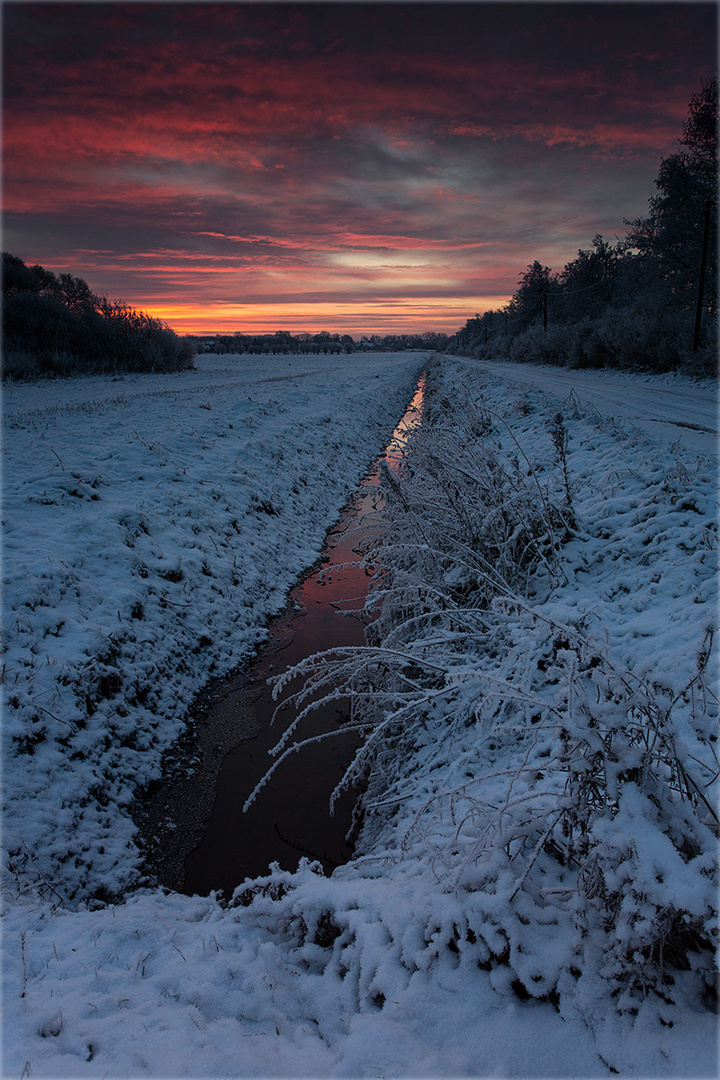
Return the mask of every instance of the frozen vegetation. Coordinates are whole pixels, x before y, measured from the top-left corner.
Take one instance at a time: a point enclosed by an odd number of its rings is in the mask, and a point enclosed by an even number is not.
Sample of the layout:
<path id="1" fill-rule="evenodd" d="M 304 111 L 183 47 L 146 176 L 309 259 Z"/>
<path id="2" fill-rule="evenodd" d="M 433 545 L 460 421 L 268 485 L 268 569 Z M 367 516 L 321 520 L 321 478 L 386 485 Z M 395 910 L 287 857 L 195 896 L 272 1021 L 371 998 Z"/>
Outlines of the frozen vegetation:
<path id="1" fill-rule="evenodd" d="M 349 773 L 364 778 L 363 825 L 355 860 L 326 877 L 314 863 L 241 884 L 232 901 L 169 894 L 143 883 L 130 810 L 136 790 L 159 772 L 162 755 L 183 729 L 191 697 L 208 677 L 228 670 L 262 640 L 265 621 L 319 550 L 322 538 L 408 402 L 423 357 L 416 353 L 332 359 L 204 357 L 195 372 L 121 380 L 100 378 L 7 388 L 5 393 L 4 950 L 4 1065 L 5 1076 L 668 1076 L 714 1076 L 717 1072 L 713 950 L 716 940 L 717 768 L 715 384 L 681 378 L 582 372 L 574 389 L 573 373 L 445 358 L 430 364 L 424 421 L 398 470 L 384 470 L 385 522 L 367 547 L 384 608 L 367 647 L 310 659 L 296 675 L 299 706 L 306 687 L 346 688 L 365 741 Z"/>

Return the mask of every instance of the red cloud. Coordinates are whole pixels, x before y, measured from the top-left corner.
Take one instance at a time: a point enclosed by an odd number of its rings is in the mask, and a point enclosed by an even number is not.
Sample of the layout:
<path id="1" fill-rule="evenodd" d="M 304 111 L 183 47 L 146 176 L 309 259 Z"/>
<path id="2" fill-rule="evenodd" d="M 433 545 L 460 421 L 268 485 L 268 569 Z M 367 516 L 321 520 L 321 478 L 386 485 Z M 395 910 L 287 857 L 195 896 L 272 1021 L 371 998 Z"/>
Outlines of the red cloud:
<path id="1" fill-rule="evenodd" d="M 524 5 L 522 24 L 513 5 L 70 5 L 7 5 L 5 22 L 4 199 L 19 255 L 87 276 L 92 286 L 140 306 L 179 312 L 177 319 L 223 318 L 240 294 L 247 299 L 242 318 L 283 318 L 277 297 L 307 325 L 347 325 L 338 304 L 379 321 L 383 302 L 397 319 L 464 318 L 485 301 L 512 293 L 521 269 L 536 256 L 559 266 L 596 232 L 622 228 L 622 217 L 642 212 L 659 157 L 673 150 L 689 98 L 712 67 L 714 49 L 697 34 L 702 5 L 653 7 L 654 24 L 627 6 Z"/>

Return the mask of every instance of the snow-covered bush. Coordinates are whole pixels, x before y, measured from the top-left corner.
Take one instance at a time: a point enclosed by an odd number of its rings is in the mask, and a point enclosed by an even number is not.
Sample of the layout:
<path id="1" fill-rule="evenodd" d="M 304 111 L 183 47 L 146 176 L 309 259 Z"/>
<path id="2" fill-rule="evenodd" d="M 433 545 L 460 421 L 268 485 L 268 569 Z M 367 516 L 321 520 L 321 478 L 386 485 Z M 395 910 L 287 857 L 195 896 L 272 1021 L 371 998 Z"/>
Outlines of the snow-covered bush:
<path id="1" fill-rule="evenodd" d="M 692 350 L 693 320 L 687 312 L 666 308 L 660 312 L 639 301 L 620 308 L 607 308 L 600 314 L 569 322 L 550 322 L 545 330 L 540 322 L 509 336 L 500 333 L 485 344 L 474 345 L 470 351 L 477 359 L 509 360 L 519 363 L 542 363 L 574 368 L 612 368 L 661 372 L 680 370 L 692 375 L 702 376 L 715 375 L 717 356 L 717 324 L 708 318 L 701 345 L 697 353 Z"/>
<path id="2" fill-rule="evenodd" d="M 617 475 L 599 493 L 581 444 L 610 438 L 570 400 L 562 413 L 520 398 L 499 407 L 446 373 L 429 375 L 424 424 L 410 439 L 406 460 L 382 471 L 383 521 L 373 523 L 364 558 L 376 571 L 370 606 L 382 605 L 365 649 L 337 650 L 309 659 L 278 682 L 281 687 L 297 674 L 306 680 L 295 697 L 301 715 L 319 695 L 351 697 L 353 724 L 366 738 L 344 780 L 363 784 L 361 853 L 390 852 L 431 865 L 442 888 L 460 895 L 479 964 L 511 969 L 518 995 L 555 1000 L 590 966 L 611 981 L 623 1007 L 634 1009 L 636 995 L 651 989 L 668 1000 L 678 971 L 695 971 L 700 994 L 711 986 L 717 911 L 715 884 L 716 679 L 711 665 L 714 612 L 687 613 L 675 588 L 677 559 L 710 589 L 716 560 L 705 531 L 695 528 L 696 547 L 668 542 L 668 515 L 703 516 L 688 475 L 651 472 L 616 499 Z M 651 647 L 627 649 L 627 627 L 639 610 L 624 602 L 634 586 L 640 591 L 640 639 L 657 636 L 660 650 L 683 653 L 671 669 L 654 661 Z M 278 753 L 294 751 L 293 724 L 278 745 Z M 654 621 L 677 620 L 677 641 Z M 656 516 L 662 524 L 654 533 L 644 525 Z M 608 519 L 626 532 L 615 537 Z M 666 570 L 668 597 L 660 586 Z"/>

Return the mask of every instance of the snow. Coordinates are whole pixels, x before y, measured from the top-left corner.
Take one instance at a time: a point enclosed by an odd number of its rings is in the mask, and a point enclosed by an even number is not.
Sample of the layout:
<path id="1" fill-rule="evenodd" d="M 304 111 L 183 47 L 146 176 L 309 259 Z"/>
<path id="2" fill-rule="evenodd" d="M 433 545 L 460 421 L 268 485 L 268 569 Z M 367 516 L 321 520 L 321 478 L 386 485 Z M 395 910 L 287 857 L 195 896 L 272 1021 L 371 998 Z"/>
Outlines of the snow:
<path id="1" fill-rule="evenodd" d="M 93 378 L 8 387 L 5 393 L 5 587 L 7 691 L 5 791 L 12 794 L 4 816 L 5 843 L 17 865 L 33 862 L 36 876 L 65 897 L 116 894 L 127 886 L 137 861 L 130 818 L 116 809 L 131 802 L 136 787 L 157 775 L 161 754 L 181 732 L 190 698 L 208 678 L 234 666 L 264 638 L 267 618 L 282 608 L 288 589 L 319 554 L 325 532 L 384 444 L 411 394 L 423 357 L 405 353 L 380 360 L 300 361 L 286 357 L 197 361 L 197 373 L 117 379 Z"/>
<path id="2" fill-rule="evenodd" d="M 526 712 L 557 707 L 558 686 L 539 679 L 538 657 L 582 695 L 574 648 L 557 644 L 557 626 L 569 626 L 604 663 L 590 675 L 594 694 L 620 671 L 641 706 L 649 692 L 668 702 L 678 749 L 704 762 L 716 722 L 714 674 L 677 699 L 697 674 L 697 657 L 716 618 L 716 385 L 687 379 L 443 360 L 436 381 L 446 397 L 484 403 L 507 427 L 543 483 L 563 489 L 546 426 L 547 410 L 562 407 L 569 434 L 568 463 L 578 529 L 563 550 L 562 575 L 539 579 L 523 611 L 511 598 L 493 614 L 494 664 L 481 649 L 450 657 L 452 698 L 427 708 L 425 734 L 410 723 L 403 756 L 390 745 L 375 817 L 366 825 L 357 859 L 327 877 L 304 861 L 293 874 L 278 869 L 239 890 L 233 904 L 142 887 L 129 805 L 138 786 L 157 775 L 163 753 L 181 732 L 192 697 L 207 678 L 230 670 L 262 641 L 266 621 L 320 550 L 324 534 L 386 440 L 409 399 L 424 358 L 414 354 L 361 355 L 338 359 L 202 357 L 193 373 L 125 379 L 91 378 L 7 387 L 4 394 L 4 847 L 10 854 L 4 882 L 3 1075 L 88 1077 L 185 1076 L 607 1076 L 714 1076 L 718 1065 L 714 1018 L 699 1002 L 693 971 L 678 972 L 670 1004 L 652 995 L 628 1008 L 609 994 L 602 934 L 591 933 L 579 978 L 567 974 L 579 946 L 559 896 L 569 883 L 543 856 L 537 861 L 548 887 L 544 904 L 522 889 L 511 912 L 508 897 L 518 883 L 483 829 L 475 793 L 482 777 L 484 800 L 510 799 L 506 786 Z M 650 800 L 627 783 L 617 816 L 594 824 L 604 853 L 634 841 L 643 855 L 606 865 L 607 875 L 637 875 L 626 932 L 638 934 L 650 902 L 682 904 L 704 917 L 714 901 L 707 853 L 686 863 L 654 822 Z M 551 818 L 558 794 L 549 722 L 540 722 L 515 785 L 509 822 L 527 829 L 526 805 Z M 420 645 L 445 663 L 457 641 L 440 632 Z M 452 702 L 477 709 L 480 726 L 450 718 Z M 513 984 L 521 977 L 537 996 L 521 1001 Z M 541 996 L 555 982 L 561 990 L 559 1007 Z M 500 687 L 502 724 L 487 680 Z M 492 961 L 508 941 L 509 963 Z M 487 862 L 473 857 L 486 844 Z"/>
<path id="3" fill-rule="evenodd" d="M 716 452 L 719 427 L 717 384 L 715 380 L 692 380 L 680 374 L 647 375 L 613 371 L 576 371 L 544 365 L 531 365 L 495 362 L 481 362 L 483 371 L 510 378 L 521 385 L 531 385 L 555 399 L 565 400 L 571 393 L 581 403 L 589 406 L 607 419 L 618 418 L 627 429 L 638 429 L 650 435 L 654 441 L 667 445 L 679 440 L 686 449 L 699 449 L 710 455 Z"/>

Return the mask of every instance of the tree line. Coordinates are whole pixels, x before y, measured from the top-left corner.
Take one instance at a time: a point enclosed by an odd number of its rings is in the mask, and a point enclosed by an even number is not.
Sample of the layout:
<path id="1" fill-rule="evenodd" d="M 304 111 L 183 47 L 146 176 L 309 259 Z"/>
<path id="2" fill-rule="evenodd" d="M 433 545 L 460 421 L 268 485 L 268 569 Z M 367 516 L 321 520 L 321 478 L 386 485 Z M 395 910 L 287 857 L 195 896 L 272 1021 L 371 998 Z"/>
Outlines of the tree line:
<path id="1" fill-rule="evenodd" d="M 558 274 L 536 259 L 521 275 L 516 293 L 504 307 L 473 317 L 451 340 L 447 351 L 479 358 L 552 363 L 572 367 L 624 367 L 665 371 L 681 369 L 698 374 L 715 374 L 717 353 L 717 179 L 718 82 L 714 77 L 692 98 L 677 152 L 662 160 L 646 217 L 626 221 L 628 234 L 611 242 L 596 234 L 589 249 L 581 250 Z"/>
<path id="2" fill-rule="evenodd" d="M 317 353 L 348 353 L 354 350 L 354 340 L 348 335 L 331 334 L 325 330 L 314 335 L 308 332 L 294 335 L 288 331 L 281 331 L 253 334 L 238 332 L 231 334 L 218 334 L 210 336 L 191 336 L 198 353 L 228 354 L 235 355 L 253 355 Z"/>
<path id="3" fill-rule="evenodd" d="M 3 299 L 3 378 L 33 378 L 86 373 L 176 371 L 191 367 L 196 348 L 191 341 L 179 337 L 163 322 L 125 304 L 94 293 L 83 279 L 69 274 L 56 275 L 40 265 L 26 265 L 21 258 L 3 252 L 2 271 Z"/>
<path id="4" fill-rule="evenodd" d="M 256 334 L 235 333 L 231 335 L 195 336 L 191 338 L 198 353 L 242 354 L 347 354 L 359 351 L 401 351 L 417 349 L 443 350 L 450 339 L 449 335 L 430 331 L 416 334 L 363 335 L 359 343 L 350 335 L 321 331 L 317 333 L 303 332 L 294 335 L 288 331 L 277 331 L 272 333 Z"/>

